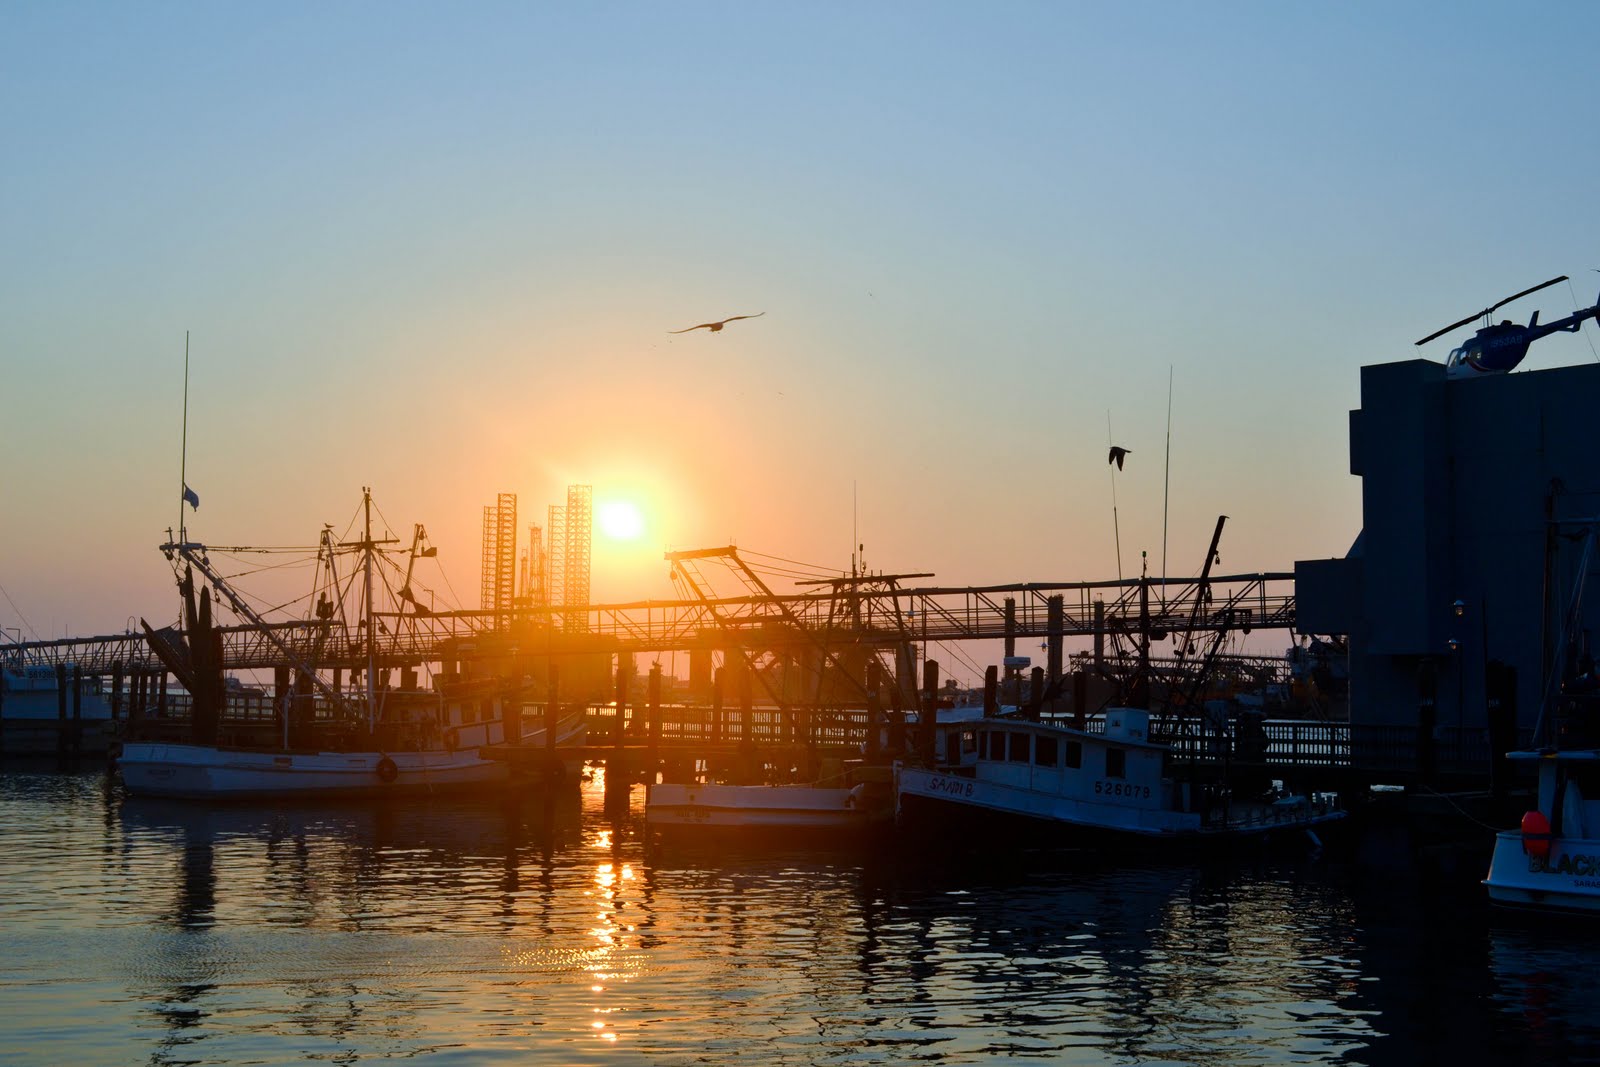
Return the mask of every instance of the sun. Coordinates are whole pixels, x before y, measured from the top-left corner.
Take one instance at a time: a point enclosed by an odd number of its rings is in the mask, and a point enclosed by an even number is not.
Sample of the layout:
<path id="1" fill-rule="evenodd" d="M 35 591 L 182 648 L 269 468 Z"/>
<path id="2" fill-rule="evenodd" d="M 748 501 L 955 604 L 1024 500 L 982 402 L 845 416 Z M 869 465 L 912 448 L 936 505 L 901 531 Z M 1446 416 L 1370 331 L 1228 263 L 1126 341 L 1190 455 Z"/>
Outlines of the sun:
<path id="1" fill-rule="evenodd" d="M 613 540 L 620 541 L 630 541 L 638 539 L 644 531 L 644 520 L 640 509 L 631 502 L 623 500 L 614 500 L 602 504 L 598 510 L 597 519 L 598 526 L 604 535 Z"/>

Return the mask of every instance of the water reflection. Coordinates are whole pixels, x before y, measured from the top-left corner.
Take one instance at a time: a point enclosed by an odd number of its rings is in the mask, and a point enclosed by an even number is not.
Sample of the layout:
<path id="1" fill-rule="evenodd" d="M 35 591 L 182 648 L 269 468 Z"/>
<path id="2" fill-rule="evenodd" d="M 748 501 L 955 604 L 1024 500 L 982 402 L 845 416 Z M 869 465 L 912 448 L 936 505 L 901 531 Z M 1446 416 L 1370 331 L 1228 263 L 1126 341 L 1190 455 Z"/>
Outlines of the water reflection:
<path id="1" fill-rule="evenodd" d="M 780 1064 L 988 1063 L 1023 1058 L 1078 1062 L 1385 1063 L 1577 1058 L 1599 1038 L 1583 981 L 1583 944 L 1489 923 L 1474 884 L 1414 856 L 1138 866 L 1075 853 L 1026 853 L 976 862 L 957 853 L 706 848 L 646 851 L 637 788 L 630 807 L 606 806 L 602 783 L 513 804 L 445 802 L 378 807 L 243 807 L 208 810 L 180 804 L 126 801 L 94 780 L 0 778 L 0 845 L 8 859 L 0 917 L 0 1060 L 39 1061 L 48 1047 L 105 1050 L 80 1062 L 349 1062 L 394 1057 L 533 1063 L 716 1062 L 745 1058 Z"/>

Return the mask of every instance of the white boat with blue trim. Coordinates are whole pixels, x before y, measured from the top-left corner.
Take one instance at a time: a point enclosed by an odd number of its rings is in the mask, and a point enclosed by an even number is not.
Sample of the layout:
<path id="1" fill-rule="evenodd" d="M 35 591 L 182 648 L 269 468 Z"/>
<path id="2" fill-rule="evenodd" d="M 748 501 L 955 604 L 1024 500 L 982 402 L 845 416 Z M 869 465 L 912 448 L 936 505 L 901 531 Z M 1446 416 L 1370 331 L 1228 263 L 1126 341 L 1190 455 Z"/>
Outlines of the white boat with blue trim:
<path id="1" fill-rule="evenodd" d="M 954 820 L 967 821 L 993 834 L 1014 830 L 1025 838 L 1064 844 L 1104 843 L 1116 840 L 1209 840 L 1315 834 L 1315 830 L 1345 817 L 1330 795 L 1289 794 L 1264 788 L 1245 789 L 1218 781 L 1179 778 L 1166 773 L 1172 747 L 1149 739 L 1149 712 L 1128 707 L 1108 710 L 1103 734 L 1051 722 L 993 718 L 974 726 L 963 725 L 959 759 L 938 768 L 900 766 L 896 780 L 897 813 L 902 826 L 948 828 Z"/>

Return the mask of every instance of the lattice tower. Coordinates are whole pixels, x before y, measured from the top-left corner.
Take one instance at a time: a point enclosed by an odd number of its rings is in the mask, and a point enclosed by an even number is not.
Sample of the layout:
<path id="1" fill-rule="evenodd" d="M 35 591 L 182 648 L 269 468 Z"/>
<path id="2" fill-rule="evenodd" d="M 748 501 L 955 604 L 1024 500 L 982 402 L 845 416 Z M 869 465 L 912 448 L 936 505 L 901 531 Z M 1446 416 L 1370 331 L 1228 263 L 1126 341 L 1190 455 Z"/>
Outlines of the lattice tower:
<path id="1" fill-rule="evenodd" d="M 573 485 L 568 487 L 565 515 L 565 560 L 563 590 L 563 604 L 567 606 L 587 606 L 590 598 L 591 551 L 592 535 L 592 487 L 588 485 Z M 587 620 L 585 612 L 569 612 L 566 616 L 565 628 L 570 632 L 585 628 Z"/>
<path id="2" fill-rule="evenodd" d="M 548 549 L 546 556 L 546 580 L 545 584 L 547 601 L 550 605 L 565 605 L 566 523 L 566 508 L 562 505 L 549 505 L 547 520 Z"/>
<path id="3" fill-rule="evenodd" d="M 509 612 L 512 607 L 516 581 L 516 544 L 515 539 L 517 504 L 516 494 L 500 493 L 496 505 L 486 506 L 484 512 L 483 559 L 481 577 L 482 607 L 486 610 Z"/>
<path id="4" fill-rule="evenodd" d="M 537 524 L 529 526 L 528 548 L 525 560 L 523 583 L 523 595 L 531 606 L 537 607 L 549 606 L 549 597 L 547 585 L 547 561 L 542 528 Z"/>
<path id="5" fill-rule="evenodd" d="M 495 585 L 495 559 L 497 522 L 496 505 L 485 505 L 483 511 L 482 536 L 482 551 L 480 573 L 480 606 L 485 609 L 491 609 L 493 605 Z"/>

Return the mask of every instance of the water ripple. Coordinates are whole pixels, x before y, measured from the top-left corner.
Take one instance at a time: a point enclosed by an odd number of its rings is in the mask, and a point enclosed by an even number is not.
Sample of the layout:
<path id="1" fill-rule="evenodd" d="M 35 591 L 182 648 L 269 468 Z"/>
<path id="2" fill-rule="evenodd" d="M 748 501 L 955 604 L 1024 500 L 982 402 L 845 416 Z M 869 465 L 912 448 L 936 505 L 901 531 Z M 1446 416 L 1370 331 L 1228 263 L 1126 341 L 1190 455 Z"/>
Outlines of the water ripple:
<path id="1" fill-rule="evenodd" d="M 429 803 L 389 808 L 246 807 L 211 810 L 125 800 L 93 775 L 0 772 L 0 1062 L 289 1063 L 407 1058 L 434 1063 L 726 1063 L 743 1057 L 773 1064 L 985 1063 L 1015 1059 L 1101 1063 L 1274 1064 L 1462 1059 L 1527 1047 L 1567 1058 L 1599 1035 L 1572 944 L 1488 926 L 1480 910 L 1388 869 L 1331 860 L 1130 867 L 1075 853 L 986 858 L 714 849 L 647 850 L 637 807 L 620 821 L 606 817 L 598 788 L 514 804 Z"/>

